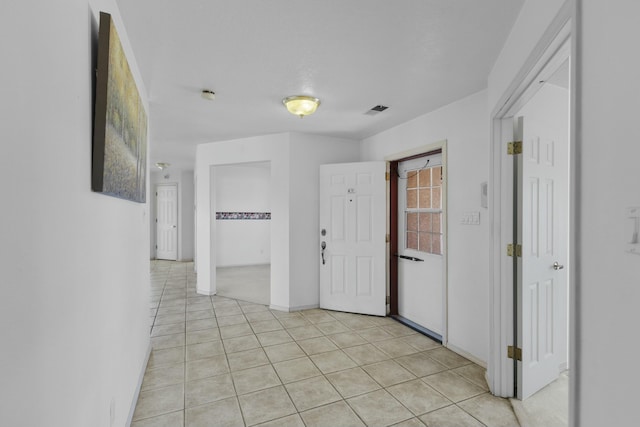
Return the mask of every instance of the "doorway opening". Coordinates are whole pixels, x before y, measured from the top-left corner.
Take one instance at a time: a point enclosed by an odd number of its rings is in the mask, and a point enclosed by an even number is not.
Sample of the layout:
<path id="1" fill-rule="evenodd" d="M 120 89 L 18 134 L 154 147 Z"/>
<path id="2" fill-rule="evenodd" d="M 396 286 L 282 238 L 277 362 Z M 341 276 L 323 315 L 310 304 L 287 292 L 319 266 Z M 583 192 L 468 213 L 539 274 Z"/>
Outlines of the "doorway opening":
<path id="1" fill-rule="evenodd" d="M 215 226 L 216 234 L 213 242 L 216 246 L 216 271 L 217 295 L 263 305 L 270 305 L 271 247 L 271 221 L 270 188 L 271 162 L 256 162 L 213 167 L 212 206 L 216 207 L 212 215 L 212 220 L 216 222 Z"/>
<path id="2" fill-rule="evenodd" d="M 417 152 L 400 153 L 389 159 L 389 263 L 389 314 L 398 321 L 446 345 L 447 317 L 447 268 L 446 195 L 446 140 L 421 149 Z"/>
<path id="3" fill-rule="evenodd" d="M 567 369 L 572 366 L 576 356 L 570 351 L 571 333 L 575 324 L 571 301 L 574 295 L 571 228 L 574 188 L 572 165 L 575 157 L 570 134 L 572 97 L 571 93 L 570 62 L 572 47 L 570 9 L 564 8 L 536 47 L 526 66 L 504 96 L 504 104 L 493 112 L 490 194 L 492 210 L 491 275 L 490 282 L 493 287 L 490 309 L 492 320 L 490 326 L 491 341 L 488 380 L 492 392 L 498 396 L 519 398 L 513 403 L 518 415 L 530 420 L 533 411 L 537 420 L 545 419 L 548 424 L 568 424 L 571 377 L 567 378 Z M 553 397 L 541 398 L 538 393 L 552 393 Z M 554 405 L 538 403 L 552 401 Z"/>

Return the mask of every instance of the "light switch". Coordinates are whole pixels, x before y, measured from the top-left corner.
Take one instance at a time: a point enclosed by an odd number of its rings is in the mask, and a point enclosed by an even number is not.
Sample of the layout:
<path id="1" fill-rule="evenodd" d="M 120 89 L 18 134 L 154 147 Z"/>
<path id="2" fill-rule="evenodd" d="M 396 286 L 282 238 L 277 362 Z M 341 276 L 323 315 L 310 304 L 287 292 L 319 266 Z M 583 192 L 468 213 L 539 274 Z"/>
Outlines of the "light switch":
<path id="1" fill-rule="evenodd" d="M 460 223 L 466 225 L 479 225 L 480 223 L 480 212 L 464 212 L 461 219 Z"/>

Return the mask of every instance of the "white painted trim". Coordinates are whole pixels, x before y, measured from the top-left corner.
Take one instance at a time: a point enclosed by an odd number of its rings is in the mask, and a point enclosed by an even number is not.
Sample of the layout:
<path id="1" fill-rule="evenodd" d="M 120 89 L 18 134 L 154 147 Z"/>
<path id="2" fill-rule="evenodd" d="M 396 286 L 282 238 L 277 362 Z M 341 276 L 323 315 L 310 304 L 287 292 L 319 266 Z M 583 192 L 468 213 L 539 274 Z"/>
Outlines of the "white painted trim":
<path id="1" fill-rule="evenodd" d="M 576 0 L 573 6 L 571 59 L 570 94 L 570 143 L 569 158 L 570 164 L 569 187 L 570 191 L 569 204 L 569 218 L 574 218 L 569 224 L 569 254 L 570 264 L 568 273 L 569 277 L 569 364 L 571 371 L 569 378 L 569 403 L 568 426 L 580 426 L 580 410 L 579 406 L 580 394 L 580 381 L 582 370 L 578 360 L 579 346 L 578 336 L 581 336 L 579 318 L 580 288 L 578 284 L 580 280 L 579 255 L 581 237 L 577 231 L 581 222 L 580 199 L 580 167 L 579 156 L 581 141 L 581 129 L 578 125 L 578 119 L 582 114 L 581 94 L 577 89 L 581 83 L 582 72 L 577 65 L 581 55 L 582 39 L 581 1 Z"/>
<path id="2" fill-rule="evenodd" d="M 211 296 L 216 295 L 216 290 L 202 290 L 201 288 L 197 288 L 196 291 L 196 293 L 200 295 Z"/>
<path id="3" fill-rule="evenodd" d="M 427 153 L 431 151 L 437 150 L 441 148 L 446 145 L 447 141 L 446 139 L 440 141 L 406 150 L 401 152 L 396 153 L 385 156 L 384 160 L 388 162 L 397 160 L 416 155 Z M 444 155 L 443 160 L 444 162 Z"/>
<path id="4" fill-rule="evenodd" d="M 486 369 L 487 368 L 487 364 L 486 362 L 463 350 L 451 344 L 446 345 L 446 347 L 450 350 L 464 357 L 478 365 Z"/>
<path id="5" fill-rule="evenodd" d="M 152 349 L 151 341 L 149 340 L 148 346 L 146 352 L 143 364 L 142 364 L 136 388 L 131 402 L 129 414 L 127 418 L 126 426 L 130 427 L 134 414 L 141 389 L 142 384 Z"/>
<path id="6" fill-rule="evenodd" d="M 493 109 L 490 117 L 495 118 L 504 117 L 506 110 L 510 108 L 518 99 L 520 95 L 530 84 L 537 75 L 539 71 L 548 61 L 562 44 L 566 38 L 571 34 L 571 27 L 567 25 L 572 17 L 573 5 L 573 0 L 565 0 L 554 19 L 531 52 L 529 56 L 512 82 L 499 99 Z"/>
<path id="7" fill-rule="evenodd" d="M 489 212 L 491 240 L 490 246 L 490 316 L 489 335 L 490 339 L 489 358 L 487 369 L 488 384 L 492 393 L 502 397 L 513 397 L 514 376 L 513 371 L 513 361 L 506 357 L 507 345 L 513 345 L 513 273 L 505 252 L 507 244 L 512 241 L 512 195 L 513 185 L 510 170 L 512 166 L 506 153 L 505 142 L 511 140 L 512 130 L 512 120 L 509 116 L 525 96 L 532 96 L 532 83 L 554 59 L 559 51 L 566 50 L 567 54 L 573 54 L 566 43 L 567 38 L 571 35 L 571 21 L 574 11 L 573 0 L 566 0 L 512 82 L 494 107 L 491 114 L 491 130 L 489 203 L 491 207 Z M 572 163 L 576 157 L 571 157 Z"/>
<path id="8" fill-rule="evenodd" d="M 309 305 L 290 307 L 284 307 L 275 305 L 271 305 L 268 307 L 272 310 L 287 312 L 302 311 L 304 310 L 315 309 L 319 308 L 319 304 L 311 304 L 313 305 Z"/>

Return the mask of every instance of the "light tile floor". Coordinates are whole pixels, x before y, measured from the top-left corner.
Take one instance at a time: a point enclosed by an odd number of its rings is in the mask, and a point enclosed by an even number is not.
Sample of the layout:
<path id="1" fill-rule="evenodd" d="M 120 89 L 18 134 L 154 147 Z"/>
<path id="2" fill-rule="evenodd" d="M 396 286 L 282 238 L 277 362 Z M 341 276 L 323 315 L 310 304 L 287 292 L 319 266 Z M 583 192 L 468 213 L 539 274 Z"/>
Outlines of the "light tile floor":
<path id="1" fill-rule="evenodd" d="M 269 310 L 267 306 L 217 296 L 209 297 L 196 295 L 192 263 L 152 261 L 151 339 L 153 348 L 133 418 L 132 427 L 269 426 L 425 426 L 434 427 L 497 426 L 511 427 L 519 426 L 508 400 L 493 397 L 488 391 L 482 368 L 391 319 L 315 309 L 290 313 Z"/>

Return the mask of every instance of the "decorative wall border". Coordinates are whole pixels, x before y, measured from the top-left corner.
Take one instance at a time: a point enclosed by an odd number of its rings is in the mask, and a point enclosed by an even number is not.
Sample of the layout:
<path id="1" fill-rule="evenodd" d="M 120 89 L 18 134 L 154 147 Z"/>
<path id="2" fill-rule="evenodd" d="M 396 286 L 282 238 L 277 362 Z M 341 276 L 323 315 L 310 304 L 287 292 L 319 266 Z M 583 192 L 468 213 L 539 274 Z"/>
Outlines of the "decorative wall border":
<path id="1" fill-rule="evenodd" d="M 216 212 L 216 220 L 271 220 L 271 212 Z"/>

